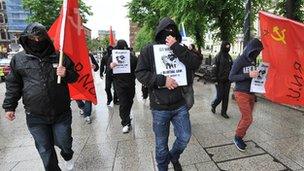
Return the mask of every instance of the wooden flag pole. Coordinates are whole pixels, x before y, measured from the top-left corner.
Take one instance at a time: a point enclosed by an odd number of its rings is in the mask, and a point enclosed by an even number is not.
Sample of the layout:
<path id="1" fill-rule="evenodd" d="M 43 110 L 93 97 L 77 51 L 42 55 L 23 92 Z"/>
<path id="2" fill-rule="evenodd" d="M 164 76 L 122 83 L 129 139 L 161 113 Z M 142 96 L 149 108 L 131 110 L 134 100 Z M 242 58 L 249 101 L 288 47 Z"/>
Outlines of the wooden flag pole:
<path id="1" fill-rule="evenodd" d="M 67 8 L 68 0 L 64 0 L 63 3 L 63 12 L 62 10 L 63 14 L 61 23 L 60 36 L 60 46 L 59 50 L 60 54 L 59 63 L 58 67 L 61 67 L 63 64 L 64 57 L 63 52 L 64 43 L 65 27 L 67 15 Z M 61 82 L 61 78 L 59 75 L 57 78 L 57 84 L 60 84 Z"/>

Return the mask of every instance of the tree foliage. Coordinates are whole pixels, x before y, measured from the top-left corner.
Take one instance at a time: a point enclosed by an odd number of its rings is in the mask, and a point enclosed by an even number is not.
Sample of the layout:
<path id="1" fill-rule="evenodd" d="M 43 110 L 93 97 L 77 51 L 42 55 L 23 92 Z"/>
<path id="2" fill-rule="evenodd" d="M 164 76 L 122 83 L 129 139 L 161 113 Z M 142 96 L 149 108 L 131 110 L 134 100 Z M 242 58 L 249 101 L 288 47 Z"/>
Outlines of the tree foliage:
<path id="1" fill-rule="evenodd" d="M 140 51 L 145 45 L 153 41 L 154 39 L 154 33 L 150 28 L 149 30 L 148 26 L 143 26 L 139 31 L 137 35 L 136 34 L 135 43 L 134 50 L 136 51 Z"/>
<path id="2" fill-rule="evenodd" d="M 91 51 L 99 51 L 106 48 L 109 44 L 109 37 L 107 36 L 101 39 L 97 38 L 95 39 L 87 40 L 88 49 Z"/>
<path id="3" fill-rule="evenodd" d="M 49 28 L 59 15 L 61 7 L 62 7 L 63 0 L 22 0 L 22 2 L 24 9 L 29 11 L 31 14 L 28 19 L 28 22 L 38 22 Z M 87 21 L 86 16 L 88 15 L 92 15 L 91 8 L 84 3 L 84 2 L 80 0 L 80 14 L 82 17 L 84 23 L 88 22 Z"/>
<path id="4" fill-rule="evenodd" d="M 275 14 L 276 13 L 282 15 L 297 21 L 303 22 L 304 20 L 304 0 L 278 0 L 276 4 Z M 289 6 L 290 8 L 287 7 Z"/>

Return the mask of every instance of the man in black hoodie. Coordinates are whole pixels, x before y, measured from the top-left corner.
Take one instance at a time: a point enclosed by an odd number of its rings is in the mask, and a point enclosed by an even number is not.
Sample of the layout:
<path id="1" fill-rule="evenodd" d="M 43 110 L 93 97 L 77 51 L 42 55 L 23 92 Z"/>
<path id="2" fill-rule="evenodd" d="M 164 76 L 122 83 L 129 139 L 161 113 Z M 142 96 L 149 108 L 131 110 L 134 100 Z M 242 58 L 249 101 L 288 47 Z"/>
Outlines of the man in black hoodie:
<path id="1" fill-rule="evenodd" d="M 130 114 L 133 103 L 133 99 L 135 95 L 135 71 L 137 63 L 137 59 L 134 54 L 130 51 L 130 73 L 113 74 L 114 84 L 114 89 L 116 90 L 120 105 L 119 108 L 119 112 L 121 119 L 121 124 L 123 127 L 122 131 L 123 133 L 127 133 L 130 131 L 131 127 L 131 121 Z M 125 40 L 118 40 L 116 47 L 112 50 L 130 50 L 127 44 Z M 110 62 L 111 62 L 109 67 L 112 69 L 116 67 L 117 63 L 112 62 L 112 58 L 109 58 Z"/>
<path id="2" fill-rule="evenodd" d="M 228 119 L 230 117 L 227 115 L 227 111 L 229 99 L 229 95 L 231 83 L 230 83 L 229 79 L 228 79 L 232 64 L 232 59 L 230 55 L 229 56 L 230 47 L 230 43 L 225 41 L 223 41 L 221 45 L 221 49 L 219 53 L 215 58 L 214 65 L 216 65 L 217 70 L 216 71 L 216 81 L 217 81 L 215 86 L 216 88 L 216 97 L 214 101 L 212 102 L 211 106 L 211 110 L 214 114 L 216 111 L 216 107 L 222 102 L 221 114 L 224 118 Z"/>
<path id="3" fill-rule="evenodd" d="M 253 118 L 252 114 L 255 102 L 255 96 L 250 90 L 252 78 L 255 78 L 259 76 L 259 71 L 256 70 L 256 59 L 262 50 L 263 46 L 259 39 L 252 39 L 248 44 L 244 50 L 243 54 L 236 59 L 233 65 L 230 73 L 229 78 L 232 82 L 235 82 L 235 98 L 239 107 L 239 109 L 242 115 L 237 127 L 234 142 L 237 148 L 241 151 L 245 151 L 246 145 L 243 139 L 248 129 L 253 122 Z"/>
<path id="4" fill-rule="evenodd" d="M 73 168 L 73 157 L 71 129 L 72 118 L 70 104 L 70 98 L 69 93 L 68 84 L 77 81 L 78 75 L 74 69 L 74 63 L 67 57 L 64 58 L 64 62 L 62 67 L 57 67 L 59 59 L 59 55 L 55 53 L 55 49 L 53 43 L 50 39 L 44 26 L 38 23 L 29 24 L 18 40 L 26 51 L 18 53 L 13 57 L 10 65 L 11 71 L 6 80 L 6 92 L 3 107 L 6 112 L 6 118 L 12 122 L 15 118 L 15 110 L 21 97 L 22 97 L 26 115 L 26 121 L 28 128 L 34 139 L 36 147 L 44 164 L 45 170 L 50 171 L 55 171 L 60 170 L 57 157 L 55 150 L 54 145 L 58 146 L 61 150 L 61 155 L 66 162 L 66 166 L 69 171 Z M 57 84 L 57 76 L 61 76 L 62 80 L 61 84 Z"/>
<path id="5" fill-rule="evenodd" d="M 175 56 L 186 66 L 188 85 L 191 85 L 192 77 L 192 72 L 187 71 L 195 70 L 201 65 L 201 58 L 194 53 L 190 51 L 185 47 L 179 44 L 181 41 L 181 36 L 179 33 L 177 26 L 174 21 L 169 18 L 164 18 L 159 23 L 156 34 L 155 39 L 156 42 L 148 45 L 143 48 L 140 54 L 136 71 L 136 77 L 141 83 L 149 89 L 150 105 L 152 111 L 153 121 L 153 130 L 155 134 L 156 148 L 156 160 L 158 164 L 158 168 L 160 171 L 164 171 L 168 170 L 168 163 L 172 162 L 175 170 L 182 170 L 179 160 L 180 156 L 186 147 L 191 137 L 191 124 L 190 124 L 188 108 L 182 93 L 182 87 L 180 87 L 174 79 L 160 74 L 156 74 L 155 58 L 154 53 L 153 46 L 159 44 L 167 44 L 170 48 Z M 174 125 L 176 139 L 171 150 L 168 149 L 168 139 L 170 128 L 170 121 Z"/>
<path id="6" fill-rule="evenodd" d="M 113 75 L 112 71 L 109 67 L 110 63 L 110 60 L 109 60 L 111 57 L 113 48 L 112 46 L 108 46 L 106 52 L 106 54 L 105 52 L 101 61 L 100 68 L 100 74 L 101 80 L 103 77 L 104 72 L 106 76 L 105 83 L 105 90 L 107 94 L 107 105 L 110 105 L 111 101 L 112 103 L 113 97 L 111 91 L 111 89 L 113 81 Z M 115 88 L 114 90 L 114 104 L 118 104 L 118 100 Z"/>

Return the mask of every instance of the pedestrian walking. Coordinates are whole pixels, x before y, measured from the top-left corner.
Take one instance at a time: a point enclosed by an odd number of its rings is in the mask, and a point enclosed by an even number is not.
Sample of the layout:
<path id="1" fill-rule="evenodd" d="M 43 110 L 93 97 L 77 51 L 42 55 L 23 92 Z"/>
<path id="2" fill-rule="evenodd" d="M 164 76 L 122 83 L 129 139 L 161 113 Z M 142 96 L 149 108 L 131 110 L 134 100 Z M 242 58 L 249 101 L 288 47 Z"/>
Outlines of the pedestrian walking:
<path id="1" fill-rule="evenodd" d="M 119 107 L 119 112 L 121 119 L 121 124 L 123 128 L 122 131 L 124 133 L 128 133 L 131 129 L 131 121 L 130 114 L 133 103 L 133 99 L 135 95 L 135 70 L 137 63 L 137 59 L 130 50 L 125 40 L 119 40 L 114 50 L 128 50 L 130 55 L 130 73 L 121 73 L 113 74 L 114 83 L 114 87 L 117 93 L 117 94 L 119 101 L 120 106 Z M 113 70 L 118 64 L 110 58 L 111 63 L 110 64 L 110 68 Z"/>
<path id="2" fill-rule="evenodd" d="M 235 98 L 240 110 L 241 114 L 241 118 L 237 126 L 234 140 L 233 141 L 237 148 L 241 151 L 245 151 L 246 147 L 246 143 L 243 140 L 244 136 L 245 136 L 248 129 L 253 121 L 253 117 L 252 113 L 254 108 L 255 100 L 255 94 L 250 92 L 250 88 L 252 79 L 258 77 L 259 73 L 256 69 L 256 59 L 258 55 L 259 55 L 263 48 L 261 41 L 257 39 L 252 39 L 248 44 L 244 50 L 243 54 L 236 59 L 233 65 L 230 73 L 229 78 L 232 82 L 235 82 L 235 88 L 234 92 Z"/>
<path id="3" fill-rule="evenodd" d="M 110 105 L 113 100 L 113 95 L 114 97 L 114 104 L 118 104 L 119 101 L 114 86 L 113 87 L 114 91 L 112 96 L 112 94 L 111 90 L 113 83 L 113 74 L 111 68 L 109 68 L 110 64 L 110 60 L 109 59 L 111 58 L 113 47 L 108 45 L 106 53 L 105 52 L 101 61 L 100 68 L 100 76 L 102 80 L 105 73 L 105 89 L 107 96 L 107 105 Z"/>
<path id="4" fill-rule="evenodd" d="M 83 115 L 87 124 L 91 124 L 91 119 L 92 107 L 92 103 L 91 101 L 83 100 L 76 100 L 76 102 L 81 111 L 80 112 L 81 115 Z M 90 52 L 89 55 L 91 63 L 91 66 L 95 73 L 96 72 L 99 70 L 99 66 L 93 55 Z"/>
<path id="5" fill-rule="evenodd" d="M 6 118 L 12 122 L 15 118 L 15 110 L 21 97 L 25 108 L 27 126 L 34 139 L 36 148 L 43 162 L 45 170 L 50 171 L 57 171 L 61 170 L 58 165 L 58 161 L 54 145 L 58 146 L 61 150 L 60 154 L 66 162 L 67 170 L 72 170 L 74 164 L 73 160 L 72 139 L 73 141 L 71 128 L 72 120 L 68 83 L 72 83 L 76 82 L 78 75 L 74 68 L 73 62 L 67 57 L 64 58 L 63 66 L 58 66 L 59 56 L 56 52 L 52 42 L 48 35 L 45 27 L 38 23 L 34 23 L 28 25 L 20 36 L 19 41 L 25 51 L 16 54 L 11 61 L 11 71 L 6 80 L 6 92 L 3 104 L 6 114 Z M 61 76 L 62 80 L 60 84 L 57 84 L 57 76 Z"/>
<path id="6" fill-rule="evenodd" d="M 202 60 L 196 54 L 188 50 L 187 47 L 180 45 L 182 39 L 175 22 L 169 18 L 165 18 L 160 21 L 156 31 L 155 42 L 148 45 L 143 48 L 139 56 L 138 64 L 136 70 L 136 77 L 143 85 L 149 87 L 150 107 L 152 111 L 153 121 L 153 129 L 155 136 L 156 147 L 155 150 L 158 167 L 159 171 L 167 171 L 169 162 L 173 162 L 174 170 L 183 170 L 179 161 L 180 156 L 186 147 L 191 137 L 191 127 L 188 109 L 186 102 L 183 96 L 182 87 L 180 87 L 174 79 L 161 74 L 156 74 L 155 54 L 153 51 L 155 45 L 167 44 L 173 52 L 173 56 L 183 63 L 187 69 L 196 70 L 199 66 Z M 176 139 L 171 150 L 168 149 L 168 140 L 170 129 L 170 122 L 172 122 Z"/>
<path id="7" fill-rule="evenodd" d="M 216 107 L 221 103 L 222 103 L 221 114 L 221 116 L 227 119 L 230 117 L 227 114 L 227 110 L 228 106 L 230 89 L 231 84 L 229 79 L 229 75 L 232 65 L 233 62 L 231 56 L 229 55 L 230 47 L 230 43 L 226 41 L 223 41 L 221 45 L 221 49 L 220 51 L 215 58 L 214 63 L 214 64 L 216 68 L 216 74 L 215 72 L 216 78 L 215 86 L 216 88 L 216 97 L 213 101 L 211 105 L 211 109 L 212 113 L 216 114 Z"/>

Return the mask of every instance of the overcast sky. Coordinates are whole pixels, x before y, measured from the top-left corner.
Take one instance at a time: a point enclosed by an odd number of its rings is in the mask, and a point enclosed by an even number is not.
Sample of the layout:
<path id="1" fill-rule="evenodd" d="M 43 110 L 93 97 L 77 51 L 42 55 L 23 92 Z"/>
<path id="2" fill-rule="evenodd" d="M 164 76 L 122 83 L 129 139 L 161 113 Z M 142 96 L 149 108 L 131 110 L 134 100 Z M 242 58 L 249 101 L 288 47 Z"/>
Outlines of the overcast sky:
<path id="1" fill-rule="evenodd" d="M 110 26 L 111 25 L 112 25 L 112 29 L 116 31 L 116 39 L 125 39 L 128 43 L 129 41 L 129 21 L 127 17 L 127 8 L 123 6 L 130 0 L 84 0 L 85 3 L 90 6 L 93 13 L 93 16 L 88 17 L 88 21 L 85 25 L 91 29 L 92 29 L 92 37 L 95 38 L 98 36 L 98 30 L 109 30 Z"/>

